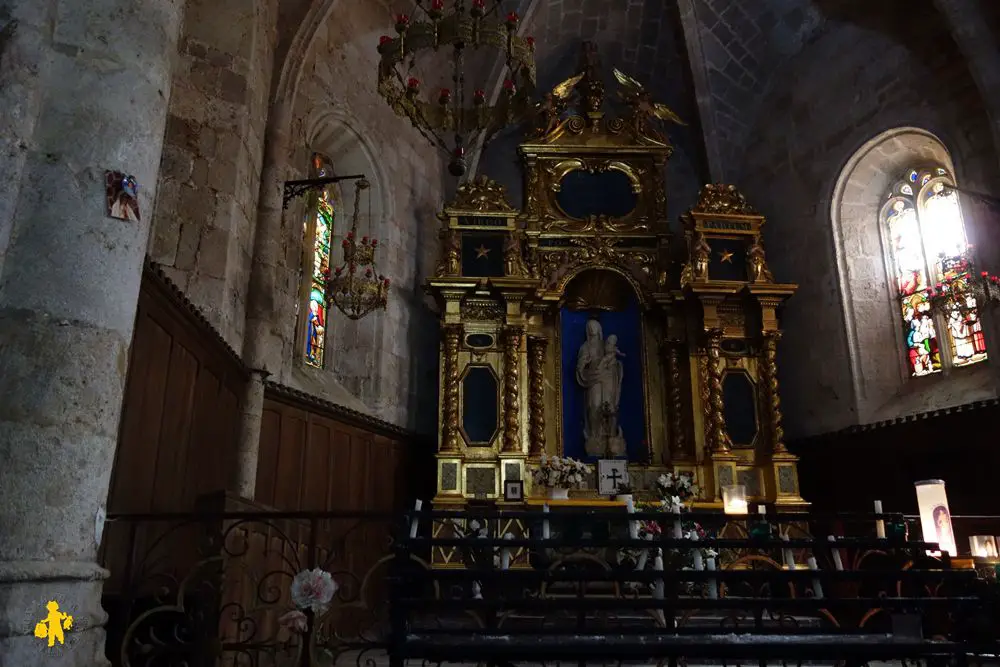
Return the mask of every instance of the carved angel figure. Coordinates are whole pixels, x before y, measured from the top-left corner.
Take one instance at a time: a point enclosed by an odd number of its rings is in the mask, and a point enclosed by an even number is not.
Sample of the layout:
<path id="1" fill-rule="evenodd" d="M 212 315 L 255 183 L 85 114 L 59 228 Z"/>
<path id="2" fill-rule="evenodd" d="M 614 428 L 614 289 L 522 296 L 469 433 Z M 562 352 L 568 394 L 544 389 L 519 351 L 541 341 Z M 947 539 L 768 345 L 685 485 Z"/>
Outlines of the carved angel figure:
<path id="1" fill-rule="evenodd" d="M 562 124 L 561 115 L 567 110 L 568 100 L 574 89 L 585 74 L 581 73 L 562 82 L 553 88 L 550 92 L 545 94 L 543 99 L 535 105 L 533 116 L 534 128 L 533 127 L 534 136 L 538 138 L 547 138 L 555 133 Z"/>
<path id="2" fill-rule="evenodd" d="M 442 256 L 436 269 L 436 273 L 437 277 L 441 277 L 456 276 L 461 274 L 461 248 L 459 236 L 455 230 L 448 230 L 443 233 L 441 238 L 442 244 Z"/>
<path id="3" fill-rule="evenodd" d="M 759 238 L 755 238 L 753 242 L 749 247 L 747 253 L 749 276 L 750 282 L 755 282 L 768 283 L 773 282 L 773 277 L 769 269 L 766 264 L 765 254 L 762 242 Z"/>
<path id="4" fill-rule="evenodd" d="M 504 245 L 504 257 L 505 275 L 509 277 L 526 277 L 528 270 L 525 264 L 522 254 L 519 240 L 515 235 L 511 234 L 507 238 Z"/>
<path id="5" fill-rule="evenodd" d="M 694 267 L 694 280 L 708 280 L 708 268 L 711 252 L 711 248 L 703 233 L 697 233 L 692 251 L 692 263 Z"/>
<path id="6" fill-rule="evenodd" d="M 659 141 L 666 142 L 666 136 L 649 126 L 649 119 L 654 118 L 664 121 L 668 121 L 681 125 L 687 125 L 674 112 L 665 105 L 653 101 L 651 95 L 639 82 L 615 68 L 614 75 L 621 87 L 619 95 L 632 109 L 631 120 L 634 132 L 640 136 L 645 136 Z"/>

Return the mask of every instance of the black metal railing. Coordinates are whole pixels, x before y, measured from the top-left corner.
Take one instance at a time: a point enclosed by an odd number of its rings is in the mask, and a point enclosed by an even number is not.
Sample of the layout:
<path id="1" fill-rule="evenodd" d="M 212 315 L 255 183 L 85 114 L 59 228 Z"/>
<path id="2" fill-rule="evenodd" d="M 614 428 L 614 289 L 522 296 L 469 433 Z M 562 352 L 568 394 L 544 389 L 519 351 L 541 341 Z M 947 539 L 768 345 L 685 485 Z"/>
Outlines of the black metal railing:
<path id="1" fill-rule="evenodd" d="M 948 555 L 928 556 L 938 545 L 909 540 L 903 515 L 768 515 L 736 520 L 716 512 L 675 515 L 569 508 L 544 514 L 537 511 L 481 510 L 412 513 L 420 528 L 406 533 L 396 546 L 398 561 L 438 554 L 449 568 L 398 568 L 393 579 L 393 631 L 390 653 L 398 663 L 407 659 L 459 662 L 630 661 L 712 659 L 732 661 L 792 661 L 953 660 L 958 662 L 998 653 L 996 608 L 981 571 L 955 568 Z M 673 523 L 681 522 L 680 534 L 690 534 L 689 524 L 707 525 L 706 537 L 696 541 L 674 538 Z M 877 518 L 890 526 L 886 540 L 871 536 Z M 714 554 L 715 571 L 708 570 L 705 555 L 685 561 L 695 551 Z M 629 525 L 657 526 L 639 539 Z M 829 541 L 834 526 L 841 537 Z"/>
<path id="2" fill-rule="evenodd" d="M 934 545 L 905 540 L 905 531 L 890 530 L 890 539 L 873 538 L 873 515 L 769 515 L 764 530 L 758 517 L 734 521 L 722 514 L 696 513 L 682 516 L 683 533 L 696 521 L 706 528 L 706 537 L 696 542 L 673 538 L 674 515 L 569 508 L 549 513 L 471 508 L 465 511 L 426 511 L 401 514 L 240 511 L 226 504 L 187 514 L 112 515 L 102 545 L 102 561 L 111 572 L 104 599 L 108 613 L 108 656 L 114 665 L 249 665 L 255 667 L 347 664 L 366 665 L 423 661 L 472 663 L 716 659 L 731 661 L 856 661 L 928 658 L 960 661 L 997 651 L 996 586 L 986 579 L 992 570 L 955 569 L 949 558 L 927 556 Z M 329 603 L 315 610 L 297 608 L 290 589 L 296 574 L 316 567 L 330 574 L 338 589 Z M 717 571 L 697 570 L 689 559 L 697 548 L 704 558 L 714 549 Z M 649 539 L 633 539 L 629 529 L 636 521 L 660 531 Z M 907 519 L 887 513 L 881 517 L 892 527 Z M 663 571 L 654 569 L 661 554 Z M 826 535 L 840 535 L 832 545 Z"/>

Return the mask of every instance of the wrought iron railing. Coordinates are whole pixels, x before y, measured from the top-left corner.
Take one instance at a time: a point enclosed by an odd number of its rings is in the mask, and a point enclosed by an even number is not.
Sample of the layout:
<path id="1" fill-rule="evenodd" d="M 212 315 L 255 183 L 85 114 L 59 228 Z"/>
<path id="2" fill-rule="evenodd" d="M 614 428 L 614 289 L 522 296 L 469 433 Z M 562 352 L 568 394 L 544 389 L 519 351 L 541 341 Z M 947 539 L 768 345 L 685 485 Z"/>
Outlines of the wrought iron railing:
<path id="1" fill-rule="evenodd" d="M 695 543 L 672 538 L 673 516 L 571 509 L 551 513 L 473 509 L 463 512 L 428 511 L 404 514 L 235 511 L 227 504 L 189 514 L 112 515 L 104 534 L 103 561 L 113 574 L 106 587 L 109 659 L 116 665 L 273 666 L 402 664 L 405 660 L 472 663 L 714 659 L 737 661 L 869 660 L 926 658 L 964 660 L 996 651 L 997 597 L 979 571 L 952 569 L 949 559 L 926 556 L 933 545 L 907 541 L 896 531 L 886 541 L 871 538 L 872 516 L 768 516 L 768 530 L 716 514 L 692 514 L 712 536 Z M 297 613 L 289 590 L 296 573 L 317 568 L 330 572 L 339 589 L 326 609 Z M 717 571 L 682 569 L 694 545 L 719 551 Z M 651 521 L 662 527 L 655 539 L 632 540 L 629 527 L 633 521 Z M 447 567 L 431 567 L 432 555 L 445 549 L 457 554 Z M 664 571 L 655 570 L 655 550 L 663 549 Z M 832 549 L 826 534 L 844 535 Z M 904 520 L 900 515 L 884 515 L 889 524 Z"/>
<path id="2" fill-rule="evenodd" d="M 392 654 L 397 661 L 416 658 L 450 662 L 643 661 L 725 660 L 739 662 L 792 661 L 953 660 L 959 663 L 997 653 L 997 608 L 980 573 L 973 569 L 955 569 L 948 556 L 928 556 L 938 545 L 907 540 L 903 515 L 879 515 L 891 527 L 886 540 L 872 537 L 875 515 L 774 515 L 735 521 L 720 514 L 672 515 L 573 509 L 545 514 L 534 511 L 490 511 L 424 513 L 423 520 L 436 528 L 412 532 L 396 545 L 399 560 L 427 552 L 450 553 L 446 568 L 399 571 L 394 579 Z M 673 522 L 707 524 L 709 537 L 696 541 L 674 538 Z M 709 548 L 717 552 L 716 570 L 709 570 L 701 557 L 690 568 L 680 556 Z M 638 540 L 628 526 L 634 521 L 659 524 L 658 534 Z M 665 568 L 654 555 L 636 560 L 635 553 L 650 552 L 676 564 Z M 834 526 L 842 537 L 828 541 Z"/>

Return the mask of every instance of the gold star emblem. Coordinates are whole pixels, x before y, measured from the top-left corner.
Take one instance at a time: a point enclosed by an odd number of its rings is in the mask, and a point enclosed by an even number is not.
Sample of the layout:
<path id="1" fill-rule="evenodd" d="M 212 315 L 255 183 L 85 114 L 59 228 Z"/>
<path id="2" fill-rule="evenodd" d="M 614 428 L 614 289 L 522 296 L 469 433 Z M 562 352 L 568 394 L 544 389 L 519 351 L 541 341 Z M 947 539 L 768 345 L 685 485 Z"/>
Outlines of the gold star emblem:
<path id="1" fill-rule="evenodd" d="M 491 250 L 490 248 L 486 248 L 484 244 L 482 244 L 477 248 L 475 249 L 476 255 L 476 259 L 484 258 L 488 258 L 488 255 Z"/>
<path id="2" fill-rule="evenodd" d="M 720 251 L 720 261 L 724 263 L 732 263 L 733 252 L 726 250 L 722 250 L 724 251 Z"/>

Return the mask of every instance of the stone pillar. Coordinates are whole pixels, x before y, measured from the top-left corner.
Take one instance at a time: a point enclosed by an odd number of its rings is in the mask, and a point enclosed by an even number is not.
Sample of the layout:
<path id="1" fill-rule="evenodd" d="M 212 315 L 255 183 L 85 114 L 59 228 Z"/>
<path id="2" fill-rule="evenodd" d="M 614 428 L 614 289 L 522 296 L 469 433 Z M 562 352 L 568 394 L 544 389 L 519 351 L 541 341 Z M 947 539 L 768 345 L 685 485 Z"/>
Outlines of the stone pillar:
<path id="1" fill-rule="evenodd" d="M 764 375 L 766 379 L 766 393 L 769 409 L 770 430 L 772 437 L 772 452 L 777 453 L 784 453 L 786 449 L 783 439 L 784 433 L 783 429 L 776 361 L 776 352 L 777 342 L 781 339 L 781 334 L 778 330 L 764 333 Z"/>
<path id="2" fill-rule="evenodd" d="M 267 127 L 250 277 L 248 287 L 243 355 L 245 363 L 252 369 L 241 399 L 241 417 L 234 488 L 244 498 L 253 500 L 259 456 L 261 418 L 263 409 L 265 378 L 280 369 L 282 346 L 280 334 L 275 328 L 280 319 L 277 309 L 281 303 L 282 275 L 285 259 L 282 246 L 283 191 L 288 169 L 289 143 L 288 139 L 290 112 L 288 104 L 281 100 L 272 107 Z"/>
<path id="3" fill-rule="evenodd" d="M 507 453 L 518 453 L 522 451 L 520 436 L 520 398 L 519 394 L 520 376 L 520 349 L 524 331 L 519 327 L 508 327 L 505 332 L 504 347 L 504 426 L 502 452 Z"/>
<path id="4" fill-rule="evenodd" d="M 0 662 L 6 665 L 104 665 L 105 615 L 100 605 L 102 581 L 107 574 L 96 562 L 95 520 L 105 503 L 114 459 L 137 300 L 160 159 L 182 3 L 172 0 L 6 0 L 2 6 L 17 21 L 13 40 L 38 57 L 37 77 L 29 81 L 29 111 L 36 112 L 30 137 L 23 136 L 19 191 L 0 281 L 0 626 Z M 141 222 L 112 219 L 106 214 L 105 169 L 125 171 L 138 179 Z M 64 645 L 50 650 L 32 633 L 50 599 L 75 618 Z M 19 111 L 3 105 L 0 119 Z"/>
<path id="5" fill-rule="evenodd" d="M 530 422 L 529 455 L 533 457 L 540 457 L 545 451 L 546 442 L 545 429 L 544 380 L 546 353 L 548 340 L 541 336 L 529 336 L 528 341 L 529 369 L 529 412 Z"/>
<path id="6" fill-rule="evenodd" d="M 444 357 L 443 364 L 443 385 L 441 394 L 443 399 L 442 409 L 444 420 L 442 438 L 439 450 L 443 453 L 456 453 L 460 452 L 459 441 L 459 380 L 458 357 L 461 329 L 461 325 L 445 325 L 443 332 Z"/>

